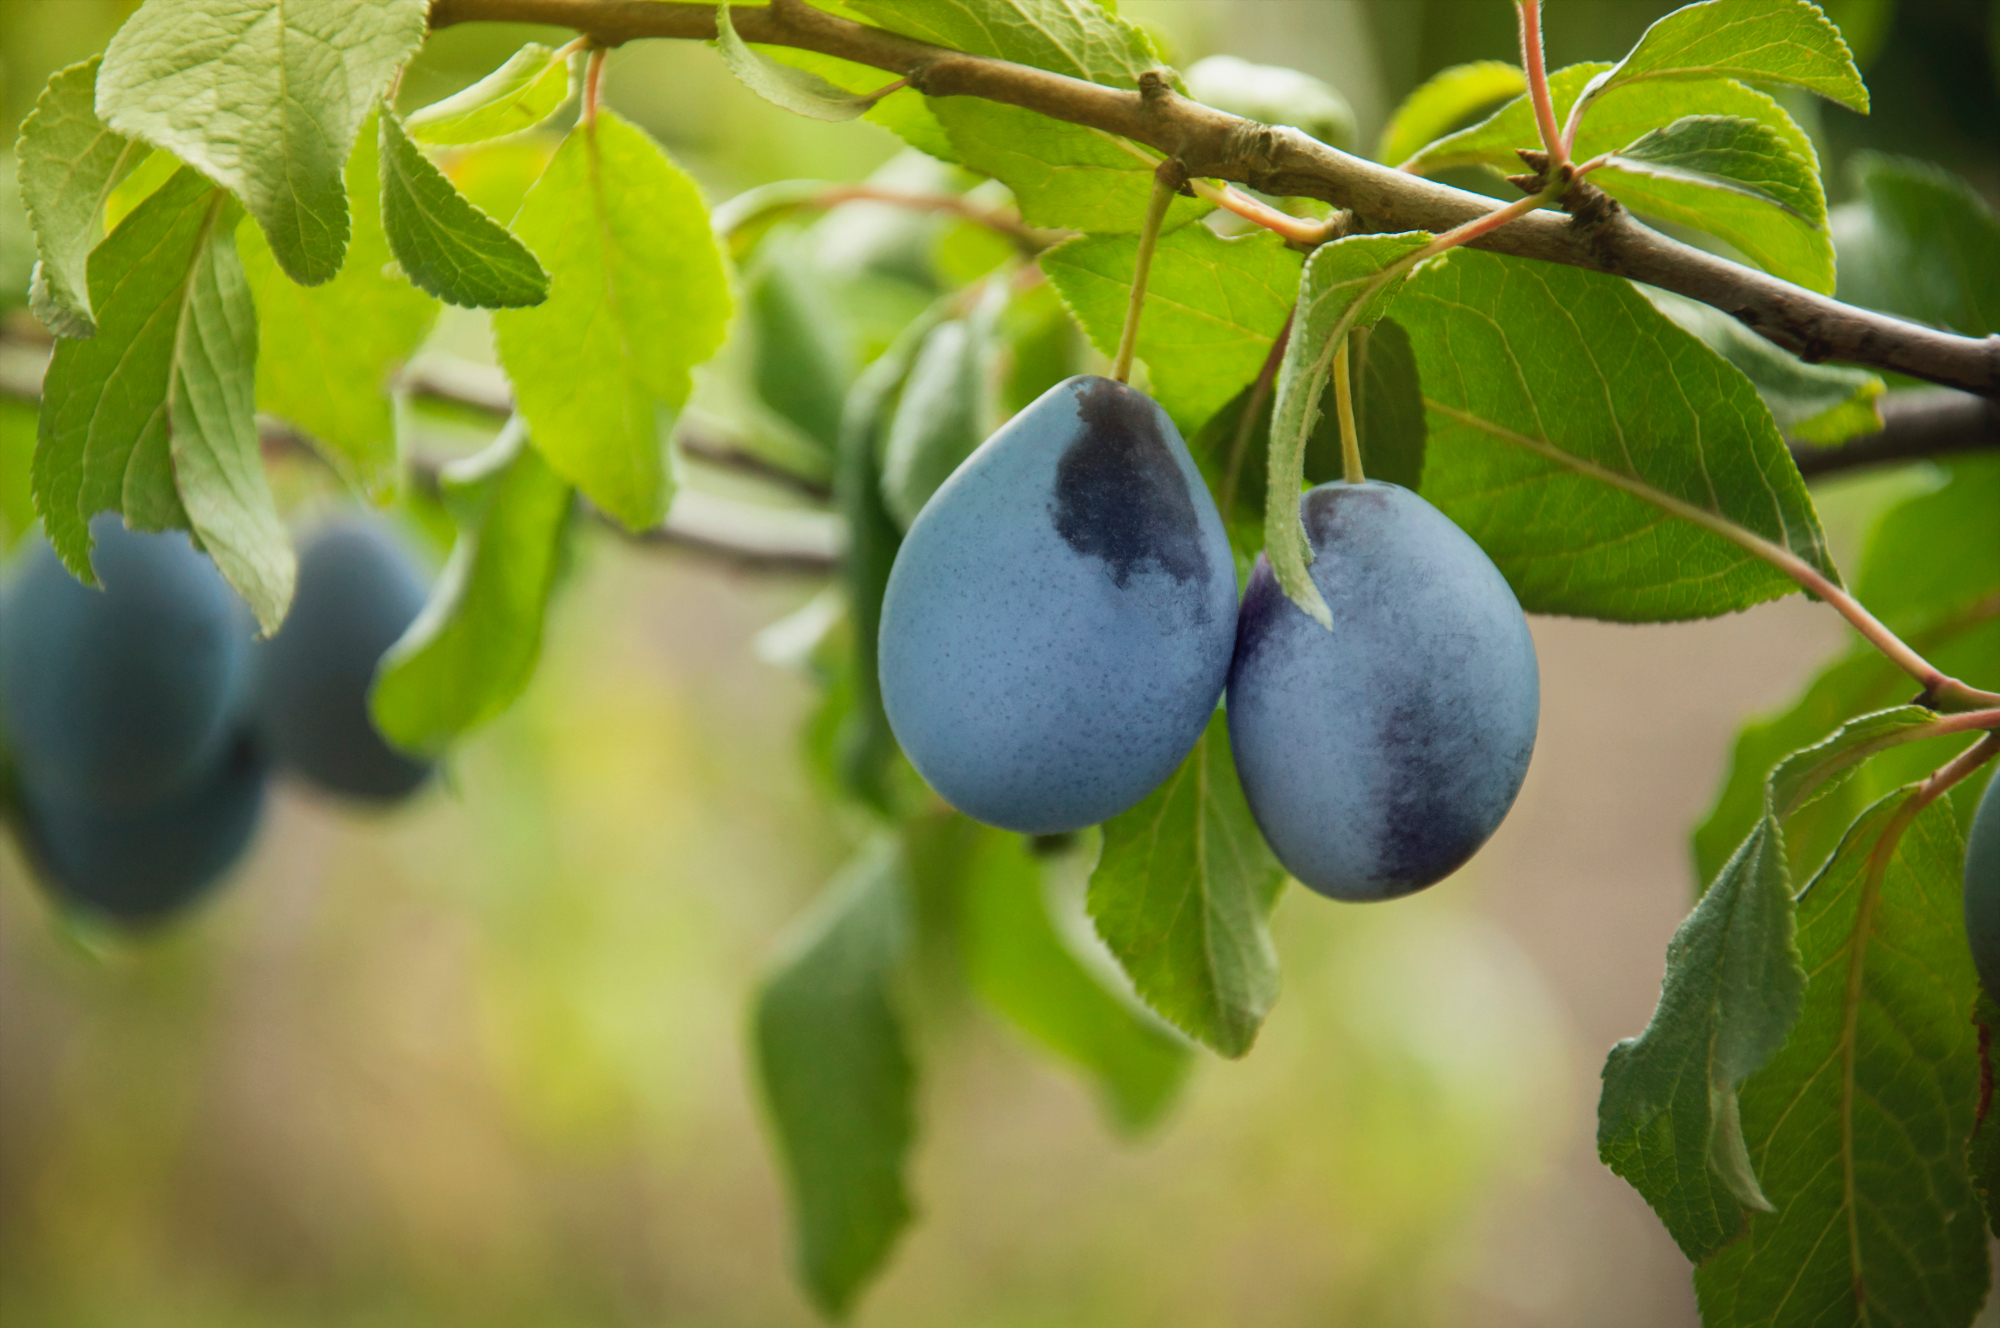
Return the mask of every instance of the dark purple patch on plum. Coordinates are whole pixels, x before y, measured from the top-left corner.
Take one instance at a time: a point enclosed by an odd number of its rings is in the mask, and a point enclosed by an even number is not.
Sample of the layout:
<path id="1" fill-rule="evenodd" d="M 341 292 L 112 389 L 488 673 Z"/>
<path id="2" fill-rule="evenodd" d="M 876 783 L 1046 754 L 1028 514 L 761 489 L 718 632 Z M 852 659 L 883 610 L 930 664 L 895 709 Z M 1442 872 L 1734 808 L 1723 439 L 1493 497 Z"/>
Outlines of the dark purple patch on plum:
<path id="1" fill-rule="evenodd" d="M 1231 686 L 1255 660 L 1266 643 L 1272 639 L 1281 616 L 1291 605 L 1275 581 L 1275 575 L 1266 556 L 1260 553 L 1248 579 L 1244 594 L 1239 604 L 1236 637 L 1230 676 Z"/>
<path id="2" fill-rule="evenodd" d="M 1078 415 L 1084 429 L 1064 453 L 1057 467 L 1053 521 L 1056 531 L 1075 552 L 1105 561 L 1117 586 L 1124 588 L 1132 574 L 1151 564 L 1183 583 L 1208 579 L 1197 514 L 1187 484 L 1161 431 L 1153 403 L 1144 395 L 1110 379 L 1091 380 L 1078 394 Z"/>
<path id="3" fill-rule="evenodd" d="M 1302 519 L 1311 545 L 1316 553 L 1341 541 L 1387 508 L 1390 500 L 1389 493 L 1377 488 L 1341 482 L 1319 486 L 1309 491 L 1302 499 Z"/>
<path id="4" fill-rule="evenodd" d="M 1385 708 L 1377 731 L 1386 777 L 1379 794 L 1378 875 L 1394 895 L 1420 889 L 1446 877 L 1471 858 L 1484 841 L 1483 827 L 1473 810 L 1463 806 L 1462 749 L 1451 730 L 1452 719 L 1421 686 L 1409 688 Z"/>

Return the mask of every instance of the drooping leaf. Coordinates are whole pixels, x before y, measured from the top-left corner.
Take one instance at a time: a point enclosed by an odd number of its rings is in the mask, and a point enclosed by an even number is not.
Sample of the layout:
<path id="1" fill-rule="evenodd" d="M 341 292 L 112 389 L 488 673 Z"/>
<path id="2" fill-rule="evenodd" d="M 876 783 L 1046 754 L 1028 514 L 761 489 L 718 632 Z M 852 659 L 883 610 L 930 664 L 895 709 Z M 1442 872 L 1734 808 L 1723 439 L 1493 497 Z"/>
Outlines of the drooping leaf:
<path id="1" fill-rule="evenodd" d="M 22 126 L 16 158 L 17 180 L 39 255 L 32 295 L 32 312 L 54 332 L 66 337 L 89 337 L 96 331 L 87 289 L 86 258 L 104 234 L 103 211 L 108 195 L 149 150 L 109 130 L 97 117 L 94 98 L 100 56 L 54 74 Z"/>
<path id="2" fill-rule="evenodd" d="M 907 1048 L 893 988 L 908 945 L 907 890 L 902 854 L 886 835 L 867 846 L 827 888 L 825 895 L 789 931 L 755 1001 L 754 1034 L 759 1076 L 785 1168 L 793 1209 L 795 1259 L 802 1280 L 818 1307 L 829 1316 L 843 1316 L 864 1284 L 876 1275 L 912 1214 L 903 1172 L 914 1135 L 914 1067 Z"/>
<path id="3" fill-rule="evenodd" d="M 1294 127 L 1312 137 L 1344 151 L 1354 151 L 1358 138 L 1354 112 L 1344 96 L 1329 83 L 1288 67 L 1254 64 L 1231 55 L 1214 55 L 1199 61 L 1186 72 L 1191 97 L 1218 109 L 1262 123 Z"/>
<path id="4" fill-rule="evenodd" d="M 453 95 L 411 113 L 403 122 L 410 135 L 420 141 L 441 145 L 461 145 L 487 141 L 530 129 L 548 120 L 570 99 L 569 63 L 547 46 L 532 42 L 525 45 L 496 70 Z"/>
<path id="5" fill-rule="evenodd" d="M 930 332 L 912 365 L 887 433 L 882 460 L 882 491 L 889 509 L 905 531 L 937 489 L 990 433 L 993 410 L 990 401 L 994 328 L 1006 302 L 1007 282 L 995 282 L 971 317 L 943 322 Z"/>
<path id="6" fill-rule="evenodd" d="M 1795 156 L 1781 133 L 1757 121 L 1731 116 L 1703 115 L 1683 117 L 1643 136 L 1611 156 L 1610 163 L 1625 170 L 1735 190 L 1763 200 L 1821 226 L 1825 222 L 1824 199 L 1814 165 Z"/>
<path id="7" fill-rule="evenodd" d="M 36 504 L 52 547 L 77 577 L 91 585 L 89 516 L 118 510 L 135 529 L 190 528 L 228 581 L 250 605 L 266 632 L 275 630 L 290 600 L 294 563 L 261 467 L 253 408 L 257 331 L 254 306 L 232 236 L 240 211 L 198 174 L 185 168 L 137 209 L 90 257 L 87 273 L 99 331 L 93 339 L 61 341 L 44 379 L 42 413 L 33 473 Z"/>
<path id="8" fill-rule="evenodd" d="M 634 530 L 658 523 L 664 516 L 672 487 L 664 450 L 668 427 L 691 391 L 691 368 L 707 359 L 721 343 L 731 307 L 727 278 L 697 187 L 650 138 L 612 113 L 573 129 L 514 219 L 515 234 L 539 257 L 551 280 L 549 298 L 534 309 L 505 309 L 492 316 L 497 346 L 537 445 L 550 464 L 600 507 Z"/>
<path id="9" fill-rule="evenodd" d="M 427 0 L 152 0 L 126 21 L 111 40 L 98 78 L 97 113 L 112 130 L 169 152 L 236 195 L 264 230 L 278 262 L 293 279 L 309 286 L 330 279 L 343 264 L 350 222 L 341 172 L 359 129 L 400 63 L 424 40 Z"/>
<path id="10" fill-rule="evenodd" d="M 422 342 L 435 320 L 437 304 L 390 270 L 391 256 L 380 218 L 376 136 L 365 128 L 348 163 L 347 186 L 355 210 L 348 262 L 334 279 L 317 287 L 301 287 L 283 274 L 257 227 L 239 227 L 238 240 L 258 312 L 262 348 L 257 367 L 257 408 L 297 427 L 350 480 L 376 501 L 386 500 L 396 487 L 398 454 L 395 409 L 390 393 L 392 375 Z"/>
<path id="11" fill-rule="evenodd" d="M 532 677 L 539 655 L 543 624 L 572 507 L 572 489 L 539 455 L 517 417 L 487 450 L 445 469 L 440 482 L 459 529 L 450 559 L 422 613 L 384 657 L 370 698 L 376 727 L 393 742 L 413 752 L 436 755 L 465 732 L 501 713 L 517 698 Z"/>
<path id="12" fill-rule="evenodd" d="M 412 141 L 392 111 L 384 108 L 380 118 L 380 171 L 383 227 L 392 253 L 414 285 L 445 302 L 462 307 L 519 308 L 541 304 L 549 294 L 549 278 L 526 245 L 470 202 Z"/>
<path id="13" fill-rule="evenodd" d="M 982 828 L 965 861 L 960 931 L 967 980 L 980 997 L 1037 1043 L 1089 1075 L 1114 1125 L 1133 1134 L 1155 1124 L 1177 1095 L 1190 1067 L 1189 1047 L 1114 992 L 1077 956 L 1078 941 L 1065 933 L 1044 875 L 1044 864 L 1021 838 Z"/>
<path id="14" fill-rule="evenodd" d="M 1724 531 L 1777 545 L 1836 577 L 1810 497 L 1767 411 L 1740 372 L 1658 312 L 1626 282 L 1599 274 L 1461 249 L 1417 272 L 1397 301 L 1397 317 L 1410 332 L 1430 413 L 1424 495 L 1478 540 L 1509 580 L 1525 609 L 1622 621 L 1666 621 L 1712 616 L 1790 593 L 1793 581 Z"/>
<path id="15" fill-rule="evenodd" d="M 1331 628 L 1331 612 L 1308 570 L 1313 557 L 1298 511 L 1298 496 L 1303 486 L 1305 456 L 1331 376 L 1336 351 L 1355 329 L 1379 322 L 1409 274 L 1409 259 L 1435 238 L 1425 231 L 1392 235 L 1351 236 L 1320 247 L 1306 265 L 1293 318 L 1292 333 L 1277 377 L 1268 461 L 1265 527 L 1265 551 L 1279 584 L 1290 599 L 1322 625 Z"/>
<path id="16" fill-rule="evenodd" d="M 1204 227 L 1190 226 L 1160 237 L 1152 265 L 1136 354 L 1147 365 L 1152 393 L 1188 436 L 1255 378 L 1296 297 L 1302 259 L 1269 232 L 1225 240 Z M 1070 241 L 1041 257 L 1042 267 L 1094 345 L 1107 354 L 1114 352 L 1121 333 L 1136 264 L 1137 237 L 1090 237 Z"/>
<path id="17" fill-rule="evenodd" d="M 1383 130 L 1377 152 L 1379 161 L 1397 166 L 1415 156 L 1426 145 L 1441 138 L 1469 117 L 1495 104 L 1522 95 L 1526 90 L 1525 75 L 1517 65 L 1489 60 L 1451 66 L 1435 74 L 1406 98 Z"/>
<path id="18" fill-rule="evenodd" d="M 1781 430 L 1789 437 L 1807 442 L 1832 443 L 1880 430 L 1882 423 L 1876 402 L 1886 387 L 1878 376 L 1864 370 L 1824 364 L 1809 364 L 1771 344 L 1723 311 L 1656 287 L 1637 287 L 1662 313 L 1728 360 L 1750 380 Z"/>
<path id="19" fill-rule="evenodd" d="M 1810 978 L 1800 1019 L 1780 1052 L 1742 1087 L 1741 1120 L 1749 1155 L 1776 1212 L 1751 1214 L 1745 1232 L 1698 1267 L 1695 1280 L 1704 1323 L 1717 1328 L 1784 1323 L 1970 1325 L 1986 1295 L 1989 1275 L 1985 1235 L 1965 1160 L 1978 1100 L 1979 1066 L 1973 1011 L 1976 988 L 1959 901 L 1962 844 L 1948 807 L 1933 803 L 1890 845 L 1883 837 L 1910 814 L 1908 790 L 1878 803 L 1851 828 L 1836 856 L 1798 899 L 1798 947 Z"/>
<path id="20" fill-rule="evenodd" d="M 1628 55 L 1585 95 L 1592 100 L 1618 88 L 1649 80 L 1723 78 L 1797 86 L 1865 114 L 1869 109 L 1869 93 L 1839 31 L 1810 0 L 1706 0 L 1674 10 L 1651 25 Z"/>
<path id="21" fill-rule="evenodd" d="M 1246 1055 L 1278 994 L 1279 973 L 1266 923 L 1284 883 L 1283 872 L 1258 831 L 1238 781 L 1223 717 L 1218 713 L 1181 767 L 1141 803 L 1105 824 L 1102 856 L 1090 881 L 1087 905 L 1099 933 L 1148 1005 L 1175 1027 L 1227 1057 Z"/>
<path id="22" fill-rule="evenodd" d="M 1843 208 L 1835 231 L 1839 241 L 1839 298 L 1976 337 L 2000 334 L 2000 216 L 1966 181 L 1930 163 L 1872 153 L 1857 153 L 1848 167 L 1861 202 Z"/>
<path id="23" fill-rule="evenodd" d="M 855 95 L 809 70 L 778 61 L 755 50 L 738 35 L 730 17 L 730 0 L 721 0 L 716 9 L 717 45 L 726 66 L 739 81 L 762 98 L 782 108 L 807 117 L 828 122 L 842 122 L 858 118 L 873 106 L 873 98 Z"/>

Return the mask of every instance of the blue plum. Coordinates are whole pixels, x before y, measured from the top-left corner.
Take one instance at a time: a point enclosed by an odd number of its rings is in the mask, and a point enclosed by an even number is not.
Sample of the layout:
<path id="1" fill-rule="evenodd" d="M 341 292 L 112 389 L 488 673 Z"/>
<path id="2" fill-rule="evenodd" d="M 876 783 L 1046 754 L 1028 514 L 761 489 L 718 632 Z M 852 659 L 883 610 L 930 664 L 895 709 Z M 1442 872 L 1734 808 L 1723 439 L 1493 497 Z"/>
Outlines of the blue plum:
<path id="1" fill-rule="evenodd" d="M 278 761 L 324 789 L 353 798 L 388 802 L 408 796 L 426 781 L 432 766 L 390 747 L 374 726 L 367 700 L 380 659 L 418 615 L 427 599 L 427 579 L 418 564 L 385 523 L 376 519 L 348 518 L 329 524 L 302 545 L 294 603 L 282 630 L 260 649 L 257 713 L 266 740 Z"/>
<path id="2" fill-rule="evenodd" d="M 981 821 L 1025 833 L 1057 833 L 1104 821 L 1135 804 L 1177 767 L 1202 732 L 1225 683 L 1235 634 L 1236 586 L 1229 546 L 1219 515 L 1176 428 L 1146 395 L 1109 379 L 1080 375 L 1054 386 L 983 443 L 921 509 L 898 552 L 885 592 L 879 640 L 882 695 L 893 732 L 916 768 L 949 803 Z"/>
<path id="3" fill-rule="evenodd" d="M 196 779 L 159 802 L 135 807 L 108 808 L 98 803 L 47 796 L 32 787 L 24 789 L 22 811 L 28 855 L 51 892 L 65 903 L 128 925 L 156 922 L 190 904 L 223 877 L 253 839 L 263 801 L 267 761 L 252 737 L 245 731 L 232 739 Z"/>
<path id="4" fill-rule="evenodd" d="M 45 545 L 28 552 L 8 592 L 0 641 L 0 709 L 22 780 L 43 796 L 110 808 L 149 805 L 183 786 L 209 765 L 228 738 L 247 696 L 254 625 L 246 608 L 184 533 L 145 534 L 129 531 L 115 515 L 103 514 L 90 523 L 96 545 L 92 561 L 103 589 L 91 589 L 74 580 Z"/>
<path id="5" fill-rule="evenodd" d="M 1502 576 L 1474 541 L 1421 497 L 1394 484 L 1322 484 L 1302 496 L 1301 513 L 1315 557 L 1310 573 L 1332 611 L 1333 630 L 1323 629 L 1287 598 L 1261 556 L 1243 599 L 1226 709 L 1232 749 L 1252 813 L 1281 862 L 1300 882 L 1329 897 L 1355 901 L 1395 898 L 1440 881 L 1468 860 L 1498 827 L 1522 787 L 1538 724 L 1539 684 L 1535 649 L 1521 608 Z"/>
<path id="6" fill-rule="evenodd" d="M 1963 895 L 1967 933 L 1973 958 L 1983 987 L 1992 998 L 2000 1001 L 2000 774 L 1989 780 L 1968 834 Z"/>

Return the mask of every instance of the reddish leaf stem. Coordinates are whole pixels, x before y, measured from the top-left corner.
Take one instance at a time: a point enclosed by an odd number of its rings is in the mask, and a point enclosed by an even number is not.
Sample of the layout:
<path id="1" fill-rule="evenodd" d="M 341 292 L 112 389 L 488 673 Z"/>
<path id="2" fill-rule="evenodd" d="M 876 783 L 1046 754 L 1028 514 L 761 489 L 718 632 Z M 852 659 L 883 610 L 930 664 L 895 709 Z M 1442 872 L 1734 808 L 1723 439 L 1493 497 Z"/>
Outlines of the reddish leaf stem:
<path id="1" fill-rule="evenodd" d="M 609 48 L 592 46 L 586 66 L 581 112 L 582 121 L 586 129 L 594 129 L 600 104 L 602 75 Z"/>
<path id="2" fill-rule="evenodd" d="M 1297 243 L 1316 246 L 1338 237 L 1344 230 L 1347 219 L 1339 212 L 1324 221 L 1295 217 L 1271 206 L 1229 185 L 1218 186 L 1209 180 L 1194 179 L 1188 182 L 1191 189 L 1200 197 Z"/>
<path id="3" fill-rule="evenodd" d="M 1556 120 L 1548 81 L 1540 22 L 1541 0 L 1516 0 L 1524 69 L 1541 139 L 1549 158 L 1549 178 L 1553 179 L 1568 161 L 1569 147 Z"/>

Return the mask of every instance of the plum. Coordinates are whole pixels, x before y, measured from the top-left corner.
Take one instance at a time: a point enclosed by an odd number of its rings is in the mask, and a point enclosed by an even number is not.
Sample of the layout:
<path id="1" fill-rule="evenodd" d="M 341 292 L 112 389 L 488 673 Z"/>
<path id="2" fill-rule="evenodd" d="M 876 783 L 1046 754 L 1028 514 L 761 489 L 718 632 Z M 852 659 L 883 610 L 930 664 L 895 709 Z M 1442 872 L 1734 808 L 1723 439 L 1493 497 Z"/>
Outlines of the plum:
<path id="1" fill-rule="evenodd" d="M 1968 834 L 1963 895 L 1967 933 L 1972 955 L 1983 987 L 1994 1000 L 2000 1000 L 2000 954 L 2000 774 L 1989 780 Z"/>
<path id="2" fill-rule="evenodd" d="M 23 790 L 22 813 L 28 856 L 52 894 L 65 903 L 128 925 L 156 922 L 188 905 L 224 876 L 253 838 L 262 805 L 268 762 L 247 729 L 238 732 L 190 783 L 157 802 L 134 807 L 107 807 L 100 803 L 46 795 L 30 785 Z"/>
<path id="3" fill-rule="evenodd" d="M 897 554 L 882 603 L 879 675 L 891 728 L 914 766 L 947 801 L 975 819 L 1037 835 L 1073 830 L 1108 819 L 1136 803 L 1176 768 L 1201 734 L 1226 681 L 1236 622 L 1236 582 L 1224 527 L 1184 442 L 1164 411 L 1145 394 L 1106 378 L 1079 375 L 1057 384 L 979 446 L 921 510 Z"/>
<path id="4" fill-rule="evenodd" d="M 1226 705 L 1232 749 L 1252 814 L 1282 863 L 1300 882 L 1329 897 L 1360 902 L 1401 896 L 1439 881 L 1467 861 L 1498 827 L 1521 787 L 1535 742 L 1539 703 L 1538 663 L 1525 618 L 1506 581 L 1475 542 L 1421 497 L 1394 484 L 1371 482 L 1322 484 L 1302 496 L 1301 513 L 1315 557 L 1310 573 L 1332 611 L 1333 630 L 1323 629 L 1287 598 L 1261 555 L 1243 599 Z"/>
<path id="5" fill-rule="evenodd" d="M 0 643 L 0 711 L 22 780 L 43 796 L 108 808 L 150 805 L 182 787 L 210 764 L 231 733 L 247 697 L 254 626 L 247 609 L 183 532 L 150 534 L 128 531 L 115 514 L 102 514 L 91 522 L 100 591 L 76 582 L 45 545 L 28 552 L 8 594 Z"/>
<path id="6" fill-rule="evenodd" d="M 345 518 L 329 524 L 302 545 L 294 603 L 282 630 L 260 649 L 257 712 L 264 736 L 278 762 L 326 790 L 357 799 L 389 802 L 408 796 L 426 781 L 432 766 L 390 747 L 375 727 L 369 711 L 369 694 L 381 657 L 417 617 L 427 598 L 427 577 L 385 523 L 371 518 Z"/>

